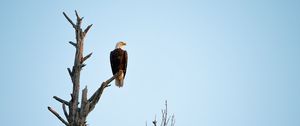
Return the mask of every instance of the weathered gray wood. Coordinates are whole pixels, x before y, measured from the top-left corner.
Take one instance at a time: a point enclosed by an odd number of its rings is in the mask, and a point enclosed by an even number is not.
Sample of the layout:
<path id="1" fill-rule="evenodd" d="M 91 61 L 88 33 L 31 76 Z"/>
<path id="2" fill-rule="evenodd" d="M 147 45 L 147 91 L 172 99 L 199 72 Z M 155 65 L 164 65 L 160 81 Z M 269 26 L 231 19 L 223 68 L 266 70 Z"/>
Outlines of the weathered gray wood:
<path id="1" fill-rule="evenodd" d="M 77 44 L 71 41 L 68 42 L 76 48 L 77 46 Z"/>
<path id="2" fill-rule="evenodd" d="M 66 109 L 66 105 L 63 103 L 62 102 L 62 106 L 64 114 L 67 120 L 69 121 L 69 115 Z"/>
<path id="3" fill-rule="evenodd" d="M 82 63 L 86 60 L 91 57 L 92 53 L 89 54 L 82 59 L 81 63 Z"/>
<path id="4" fill-rule="evenodd" d="M 62 118 L 57 112 L 50 107 L 48 105 L 48 110 L 54 114 L 57 118 L 67 126 L 69 126 L 69 123 Z"/>
<path id="5" fill-rule="evenodd" d="M 89 111 L 90 113 L 94 108 L 95 106 L 98 102 L 99 101 L 102 94 L 105 88 L 110 86 L 109 83 L 113 81 L 121 72 L 119 72 L 117 73 L 106 81 L 101 84 L 101 85 L 97 90 L 89 99 L 90 104 Z"/>
<path id="6" fill-rule="evenodd" d="M 69 102 L 66 101 L 56 96 L 53 96 L 53 98 L 60 102 L 64 104 L 69 105 Z"/>
<path id="7" fill-rule="evenodd" d="M 85 36 L 89 30 L 92 26 L 93 24 L 90 25 L 84 30 Z"/>
<path id="8" fill-rule="evenodd" d="M 86 118 L 88 114 L 88 107 L 89 105 L 87 99 L 87 91 L 88 93 L 87 88 L 86 86 L 82 91 L 81 108 L 80 106 L 80 108 L 79 119 L 80 123 L 86 125 L 85 122 Z"/>
<path id="9" fill-rule="evenodd" d="M 67 68 L 69 74 L 72 80 L 73 73 L 70 68 Z"/>
<path id="10" fill-rule="evenodd" d="M 65 17 L 70 23 L 73 27 L 74 29 L 76 27 L 74 23 L 72 21 L 65 13 L 64 11 L 63 14 Z"/>
<path id="11" fill-rule="evenodd" d="M 82 63 L 91 57 L 92 53 L 89 54 L 84 57 L 83 56 L 84 40 L 85 36 L 91 27 L 93 25 L 89 25 L 83 32 L 81 26 L 81 24 L 83 19 L 84 18 L 79 16 L 79 15 L 76 10 L 75 12 L 76 16 L 76 24 L 74 24 L 72 20 L 63 12 L 63 14 L 65 17 L 73 27 L 75 31 L 76 39 L 76 43 L 70 41 L 69 43 L 75 47 L 76 49 L 74 61 L 74 66 L 73 64 L 72 70 L 69 68 L 67 69 L 72 81 L 73 86 L 71 95 L 71 99 L 69 102 L 62 99 L 56 96 L 52 97 L 63 104 L 62 105 L 62 106 L 64 114 L 67 120 L 66 122 L 56 111 L 55 111 L 49 107 L 48 108 L 49 111 L 53 113 L 56 117 L 66 125 L 69 126 L 86 126 L 86 119 L 89 113 L 93 110 L 95 106 L 98 102 L 105 88 L 110 86 L 109 83 L 113 81 L 120 72 L 116 74 L 101 84 L 100 88 L 99 88 L 88 100 L 87 95 L 88 90 L 86 86 L 82 91 L 81 106 L 79 107 L 79 101 L 80 79 L 80 73 L 82 69 L 86 64 Z M 68 107 L 69 111 L 67 113 L 66 107 Z"/>

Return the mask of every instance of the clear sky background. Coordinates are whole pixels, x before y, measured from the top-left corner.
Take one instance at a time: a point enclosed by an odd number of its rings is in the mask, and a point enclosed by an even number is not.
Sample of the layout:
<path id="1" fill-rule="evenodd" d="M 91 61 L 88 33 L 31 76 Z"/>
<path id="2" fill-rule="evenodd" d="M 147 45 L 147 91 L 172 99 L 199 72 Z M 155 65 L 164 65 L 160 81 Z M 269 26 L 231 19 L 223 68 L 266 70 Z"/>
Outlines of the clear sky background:
<path id="1" fill-rule="evenodd" d="M 78 10 L 79 14 L 84 17 L 83 27 L 94 24 L 86 38 L 84 54 L 93 53 L 92 57 L 87 61 L 87 65 L 82 72 L 81 87 L 88 86 L 90 96 L 100 85 L 105 80 L 112 76 L 109 61 L 109 52 L 113 50 L 116 42 L 122 40 L 127 41 L 128 45 L 126 49 L 129 55 L 128 69 L 124 88 L 119 88 L 112 86 L 107 88 L 96 108 L 90 114 L 87 120 L 90 126 L 145 126 L 146 121 L 150 124 L 156 115 L 160 118 L 161 109 L 164 108 L 164 101 L 168 100 L 170 114 L 174 113 L 176 117 L 176 126 L 300 126 L 300 4 L 299 0 L 230 0 L 226 1 L 218 0 L 126 0 L 76 0 L 72 1 L 52 0 L 45 1 L 25 0 L 1 0 L 0 5 L 0 40 L 1 44 L 0 48 L 1 64 L 0 121 L 2 126 L 63 126 L 61 122 L 47 110 L 47 106 L 53 107 L 62 115 L 61 104 L 51 97 L 55 95 L 69 100 L 72 85 L 66 68 L 73 65 L 75 49 L 66 42 L 75 40 L 74 31 L 62 14 L 64 10 L 74 21 L 75 17 L 74 10 Z"/>

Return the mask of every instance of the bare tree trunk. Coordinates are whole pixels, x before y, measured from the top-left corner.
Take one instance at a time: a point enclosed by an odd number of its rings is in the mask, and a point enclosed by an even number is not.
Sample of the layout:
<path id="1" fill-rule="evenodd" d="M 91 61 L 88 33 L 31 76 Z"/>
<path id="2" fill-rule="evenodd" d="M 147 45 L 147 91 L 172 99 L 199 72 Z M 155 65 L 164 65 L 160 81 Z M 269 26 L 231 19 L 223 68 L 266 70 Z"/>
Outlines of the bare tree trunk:
<path id="1" fill-rule="evenodd" d="M 106 81 L 101 84 L 101 85 L 95 93 L 88 99 L 87 98 L 87 93 L 88 91 L 86 86 L 82 91 L 82 93 L 81 104 L 79 108 L 79 101 L 80 79 L 80 73 L 83 67 L 85 66 L 84 61 L 86 61 L 90 56 L 91 58 L 92 53 L 89 53 L 87 56 L 83 57 L 83 51 L 84 39 L 92 24 L 87 27 L 83 32 L 81 26 L 81 25 L 83 18 L 78 15 L 77 11 L 75 11 L 76 17 L 77 17 L 76 24 L 63 12 L 63 14 L 72 26 L 74 28 L 76 37 L 76 43 L 75 43 L 71 41 L 69 43 L 75 47 L 76 49 L 74 64 L 72 70 L 69 68 L 67 69 L 71 78 L 73 85 L 73 87 L 70 101 L 67 101 L 55 96 L 53 98 L 62 103 L 63 112 L 65 116 L 66 120 L 61 117 L 55 110 L 48 106 L 48 110 L 54 114 L 59 120 L 67 126 L 86 126 L 86 119 L 88 115 L 95 107 L 95 106 L 98 102 L 105 88 L 110 86 L 109 83 L 114 80 L 119 73 L 116 74 Z M 70 109 L 67 113 L 66 106 Z"/>

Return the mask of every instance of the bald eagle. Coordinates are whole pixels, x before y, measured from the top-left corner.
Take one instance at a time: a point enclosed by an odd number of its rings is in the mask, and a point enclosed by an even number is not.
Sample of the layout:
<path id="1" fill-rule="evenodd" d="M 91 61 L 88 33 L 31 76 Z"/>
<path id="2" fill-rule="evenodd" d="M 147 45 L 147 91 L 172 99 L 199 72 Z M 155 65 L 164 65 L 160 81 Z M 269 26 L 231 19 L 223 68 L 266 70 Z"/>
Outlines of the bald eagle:
<path id="1" fill-rule="evenodd" d="M 114 75 L 120 71 L 122 71 L 122 73 L 120 73 L 120 75 L 115 78 L 115 82 L 116 86 L 121 87 L 122 87 L 124 83 L 124 79 L 126 74 L 127 64 L 128 57 L 127 52 L 128 51 L 124 50 L 124 45 L 125 47 L 126 43 L 122 41 L 121 41 L 117 43 L 114 50 L 110 52 L 110 59 L 111 67 L 113 75 Z"/>

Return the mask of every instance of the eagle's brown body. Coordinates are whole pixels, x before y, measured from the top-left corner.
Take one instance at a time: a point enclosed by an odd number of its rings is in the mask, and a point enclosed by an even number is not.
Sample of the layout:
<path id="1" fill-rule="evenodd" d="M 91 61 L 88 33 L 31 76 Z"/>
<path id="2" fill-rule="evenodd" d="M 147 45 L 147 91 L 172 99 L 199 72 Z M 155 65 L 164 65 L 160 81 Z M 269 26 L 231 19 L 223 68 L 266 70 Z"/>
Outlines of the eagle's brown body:
<path id="1" fill-rule="evenodd" d="M 122 71 L 122 72 L 117 78 L 116 76 L 115 82 L 116 86 L 121 87 L 123 86 L 124 82 L 125 74 L 126 76 L 127 62 L 128 58 L 127 51 L 122 49 L 123 48 L 117 48 L 112 51 L 111 50 L 110 57 L 110 61 L 113 75 L 114 75 L 120 71 Z"/>

